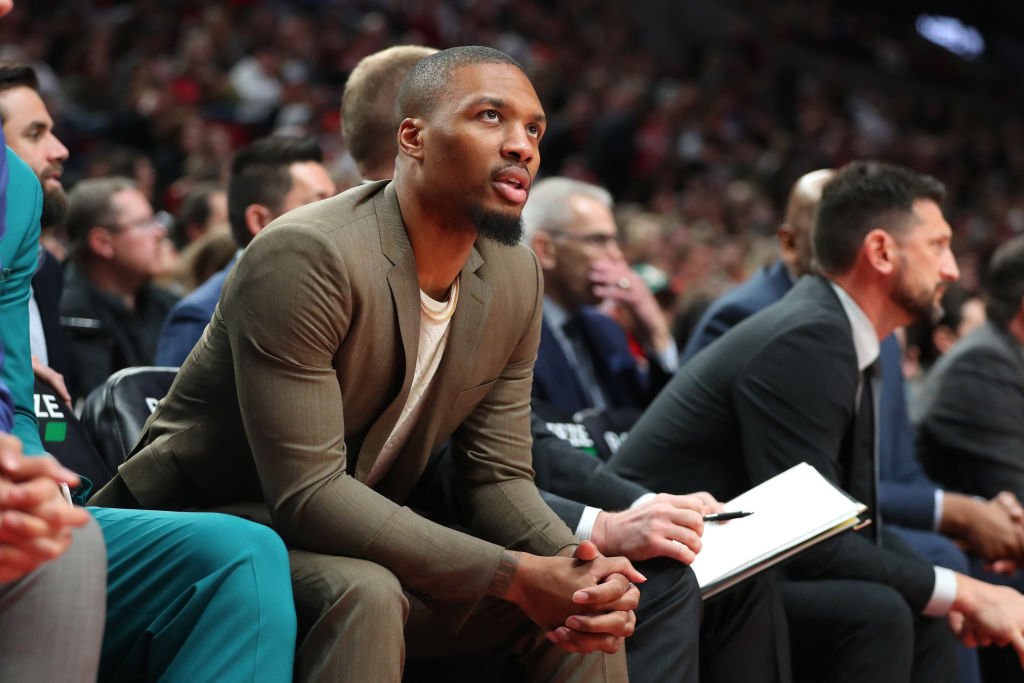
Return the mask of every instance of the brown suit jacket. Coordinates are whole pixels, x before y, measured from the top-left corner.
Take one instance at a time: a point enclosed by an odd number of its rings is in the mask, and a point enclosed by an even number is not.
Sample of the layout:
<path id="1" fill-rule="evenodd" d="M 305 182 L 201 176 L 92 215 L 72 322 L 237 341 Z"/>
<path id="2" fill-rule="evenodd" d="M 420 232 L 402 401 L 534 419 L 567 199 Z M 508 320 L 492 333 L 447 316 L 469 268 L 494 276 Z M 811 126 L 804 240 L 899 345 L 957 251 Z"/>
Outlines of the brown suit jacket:
<path id="1" fill-rule="evenodd" d="M 479 240 L 461 273 L 461 293 L 444 355 L 420 418 L 391 469 L 374 490 L 362 483 L 399 417 L 410 388 L 418 344 L 420 312 L 416 265 L 392 186 L 376 182 L 283 215 L 255 238 L 229 276 L 210 324 L 181 369 L 168 394 L 147 423 L 132 456 L 120 468 L 118 476 L 144 508 L 199 509 L 246 501 L 265 501 L 274 526 L 289 545 L 317 552 L 369 559 L 388 568 L 414 593 L 463 605 L 456 610 L 464 616 L 489 585 L 504 545 L 550 556 L 574 541 L 570 531 L 542 502 L 533 483 L 530 454 L 530 387 L 539 338 L 543 291 L 539 266 L 530 250 Z M 475 538 L 430 522 L 400 505 L 420 477 L 432 451 L 448 438 L 452 440 L 457 486 L 465 498 Z M 112 490 L 110 484 L 90 501 L 101 506 Z"/>

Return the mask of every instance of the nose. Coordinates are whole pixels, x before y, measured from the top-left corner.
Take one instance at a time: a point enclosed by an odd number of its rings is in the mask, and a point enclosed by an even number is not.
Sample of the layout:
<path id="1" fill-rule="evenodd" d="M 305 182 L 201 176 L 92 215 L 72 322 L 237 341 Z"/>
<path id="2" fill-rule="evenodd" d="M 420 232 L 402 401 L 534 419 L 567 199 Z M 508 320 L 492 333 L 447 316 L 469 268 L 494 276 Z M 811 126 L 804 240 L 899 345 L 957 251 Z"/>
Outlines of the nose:
<path id="1" fill-rule="evenodd" d="M 951 249 L 947 249 L 945 257 L 941 265 L 940 275 L 944 281 L 951 282 L 959 280 L 960 274 L 955 257 Z"/>
<path id="2" fill-rule="evenodd" d="M 513 126 L 504 141 L 502 148 L 502 156 L 522 163 L 527 164 L 531 162 L 538 156 L 534 140 L 523 127 Z"/>
<path id="3" fill-rule="evenodd" d="M 609 257 L 619 261 L 624 261 L 625 257 L 622 248 L 617 236 L 612 236 L 612 238 L 607 241 L 605 245 L 605 252 Z"/>
<path id="4" fill-rule="evenodd" d="M 48 151 L 49 153 L 49 159 L 52 161 L 64 161 L 68 158 L 69 154 L 68 150 L 59 139 L 51 133 L 51 144 Z"/>

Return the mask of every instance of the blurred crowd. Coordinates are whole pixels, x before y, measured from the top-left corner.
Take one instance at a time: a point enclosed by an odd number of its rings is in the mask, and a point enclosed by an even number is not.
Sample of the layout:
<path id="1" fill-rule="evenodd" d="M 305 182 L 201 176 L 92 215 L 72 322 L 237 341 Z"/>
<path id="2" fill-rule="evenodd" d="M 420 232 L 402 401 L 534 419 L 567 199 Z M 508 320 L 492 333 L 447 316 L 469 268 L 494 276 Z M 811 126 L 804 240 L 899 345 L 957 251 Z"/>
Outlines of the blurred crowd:
<path id="1" fill-rule="evenodd" d="M 1013 34 L 1013 14 L 987 27 L 988 53 L 971 62 L 926 41 L 914 32 L 914 14 L 902 5 L 881 10 L 830 3 L 690 3 L 669 7 L 652 0 L 624 5 L 595 0 L 503 2 L 381 0 L 207 3 L 203 2 L 37 2 L 20 6 L 0 29 L 1 56 L 34 64 L 59 134 L 71 150 L 64 186 L 82 177 L 116 173 L 134 177 L 158 209 L 177 215 L 190 192 L 204 183 L 223 181 L 229 158 L 245 142 L 274 131 L 316 136 L 339 190 L 357 183 L 359 175 L 339 136 L 339 99 L 346 77 L 360 58 L 392 44 L 488 44 L 508 52 L 527 66 L 552 124 L 544 142 L 542 172 L 598 181 L 616 198 L 631 261 L 652 263 L 669 274 L 664 301 L 703 301 L 775 257 L 772 237 L 786 192 L 796 178 L 813 168 L 838 167 L 856 157 L 899 162 L 942 179 L 950 190 L 947 211 L 956 232 L 964 285 L 974 290 L 978 265 L 1000 241 L 1024 230 L 1024 128 L 1015 114 L 1021 102 L 1010 81 L 1024 51 L 997 31 Z"/>

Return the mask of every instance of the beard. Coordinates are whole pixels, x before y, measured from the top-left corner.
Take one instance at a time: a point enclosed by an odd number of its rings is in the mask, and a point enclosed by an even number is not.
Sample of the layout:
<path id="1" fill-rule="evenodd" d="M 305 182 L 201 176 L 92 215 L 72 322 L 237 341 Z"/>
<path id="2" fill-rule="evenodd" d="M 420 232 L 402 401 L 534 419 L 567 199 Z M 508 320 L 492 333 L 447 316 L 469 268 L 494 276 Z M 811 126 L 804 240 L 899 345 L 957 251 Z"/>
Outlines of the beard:
<path id="1" fill-rule="evenodd" d="M 936 324 L 943 317 L 943 310 L 938 300 L 938 295 L 941 285 L 930 290 L 920 289 L 915 290 L 907 281 L 904 270 L 901 274 L 892 293 L 892 301 L 916 321 L 922 321 L 932 325 Z"/>
<path id="2" fill-rule="evenodd" d="M 521 242 L 523 235 L 523 226 L 520 215 L 488 210 L 480 206 L 475 206 L 471 213 L 471 220 L 477 231 L 478 235 L 488 238 L 506 246 L 515 246 Z"/>
<path id="3" fill-rule="evenodd" d="M 66 194 L 62 188 L 58 187 L 46 191 L 43 196 L 43 200 L 42 213 L 40 222 L 43 227 L 58 227 L 62 225 L 67 213 L 68 202 Z"/>

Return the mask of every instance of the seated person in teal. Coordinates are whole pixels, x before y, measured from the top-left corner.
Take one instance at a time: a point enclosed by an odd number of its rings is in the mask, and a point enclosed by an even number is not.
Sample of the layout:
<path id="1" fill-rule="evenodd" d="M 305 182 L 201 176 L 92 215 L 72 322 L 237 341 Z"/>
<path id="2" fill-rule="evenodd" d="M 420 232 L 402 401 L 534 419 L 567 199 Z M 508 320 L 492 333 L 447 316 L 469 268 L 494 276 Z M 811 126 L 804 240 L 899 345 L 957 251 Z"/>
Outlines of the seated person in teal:
<path id="1" fill-rule="evenodd" d="M 287 555 L 283 543 L 272 530 L 229 515 L 95 508 L 88 508 L 102 530 L 108 554 L 107 616 L 99 669 L 99 680 L 123 680 L 276 682 L 291 680 L 296 628 Z M 13 433 L 22 440 L 26 455 L 43 454 L 33 409 L 33 380 L 28 335 L 30 282 L 37 262 L 41 192 L 35 174 L 7 148 L 10 181 L 6 211 L 7 229 L 0 243 L 0 342 L 6 352 L 0 379 L 10 389 L 15 409 Z"/>

